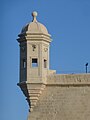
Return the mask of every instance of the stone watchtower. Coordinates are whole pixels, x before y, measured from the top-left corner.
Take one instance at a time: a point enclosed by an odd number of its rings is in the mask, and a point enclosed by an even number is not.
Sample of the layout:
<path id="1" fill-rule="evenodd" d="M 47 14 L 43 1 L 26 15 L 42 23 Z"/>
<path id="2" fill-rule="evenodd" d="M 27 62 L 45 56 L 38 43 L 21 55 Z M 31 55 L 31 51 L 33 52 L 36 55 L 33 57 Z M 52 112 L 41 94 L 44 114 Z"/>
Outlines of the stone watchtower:
<path id="1" fill-rule="evenodd" d="M 36 16 L 37 18 L 37 12 L 33 12 L 32 14 L 33 18 L 32 22 L 31 22 L 24 27 L 23 28 L 21 32 L 18 36 L 19 38 L 17 39 L 20 45 L 20 80 L 18 84 L 26 97 L 26 98 L 28 102 L 30 107 L 30 111 L 32 111 L 34 106 L 35 106 L 39 97 L 42 92 L 42 91 L 45 87 L 45 85 L 47 82 L 47 75 L 48 75 L 55 72 L 56 71 L 49 70 L 49 48 L 51 40 L 50 35 L 47 30 L 45 26 L 37 21 Z"/>
<path id="2" fill-rule="evenodd" d="M 20 80 L 18 84 L 26 97 L 27 100 L 30 108 L 30 111 L 28 116 L 28 120 L 61 120 L 59 119 L 66 120 L 90 120 L 90 74 L 55 74 L 56 70 L 49 70 L 49 48 L 51 40 L 51 38 L 45 26 L 38 22 L 36 18 L 37 16 L 37 12 L 33 12 L 32 14 L 33 18 L 32 22 L 28 24 L 24 27 L 23 28 L 21 32 L 18 36 L 19 38 L 17 39 L 19 43 L 20 49 Z"/>

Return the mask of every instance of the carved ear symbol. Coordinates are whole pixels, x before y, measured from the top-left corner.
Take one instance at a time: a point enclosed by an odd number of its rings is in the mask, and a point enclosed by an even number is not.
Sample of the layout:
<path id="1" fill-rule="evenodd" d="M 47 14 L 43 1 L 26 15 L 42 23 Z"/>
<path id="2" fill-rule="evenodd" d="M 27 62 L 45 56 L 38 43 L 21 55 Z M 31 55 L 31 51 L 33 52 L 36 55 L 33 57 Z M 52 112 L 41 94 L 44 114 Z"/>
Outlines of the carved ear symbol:
<path id="1" fill-rule="evenodd" d="M 36 45 L 32 45 L 33 51 L 35 51 L 36 47 Z"/>

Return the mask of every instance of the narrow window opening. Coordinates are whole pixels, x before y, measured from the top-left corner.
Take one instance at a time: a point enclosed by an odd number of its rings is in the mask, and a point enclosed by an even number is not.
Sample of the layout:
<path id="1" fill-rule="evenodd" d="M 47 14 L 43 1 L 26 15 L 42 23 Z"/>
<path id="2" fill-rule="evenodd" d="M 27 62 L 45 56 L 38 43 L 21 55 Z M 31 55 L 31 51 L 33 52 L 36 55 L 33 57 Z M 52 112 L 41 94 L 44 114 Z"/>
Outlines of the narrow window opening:
<path id="1" fill-rule="evenodd" d="M 44 68 L 47 68 L 47 60 L 44 59 Z"/>
<path id="2" fill-rule="evenodd" d="M 27 60 L 23 59 L 23 68 L 26 68 L 26 61 Z"/>
<path id="3" fill-rule="evenodd" d="M 38 67 L 38 62 L 37 58 L 33 58 L 32 61 L 32 67 Z"/>

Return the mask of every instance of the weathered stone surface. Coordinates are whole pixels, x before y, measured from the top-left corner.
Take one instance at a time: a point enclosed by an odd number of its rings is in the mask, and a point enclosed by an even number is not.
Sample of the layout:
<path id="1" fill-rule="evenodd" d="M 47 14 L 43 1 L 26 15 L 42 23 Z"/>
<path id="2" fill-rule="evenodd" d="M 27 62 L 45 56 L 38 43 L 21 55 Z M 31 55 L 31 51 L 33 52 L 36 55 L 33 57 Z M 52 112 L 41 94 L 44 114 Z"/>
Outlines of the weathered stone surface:
<path id="1" fill-rule="evenodd" d="M 52 76 L 52 74 L 48 76 L 47 80 L 47 84 L 56 85 L 54 84 L 59 85 L 90 85 L 90 74 L 53 74 Z"/>
<path id="2" fill-rule="evenodd" d="M 28 120 L 90 120 L 90 87 L 88 85 L 82 86 L 56 86 L 56 85 L 54 86 L 48 85 L 44 90 L 39 98 L 39 99 L 36 106 L 34 108 L 32 112 L 30 113 L 29 114 Z"/>

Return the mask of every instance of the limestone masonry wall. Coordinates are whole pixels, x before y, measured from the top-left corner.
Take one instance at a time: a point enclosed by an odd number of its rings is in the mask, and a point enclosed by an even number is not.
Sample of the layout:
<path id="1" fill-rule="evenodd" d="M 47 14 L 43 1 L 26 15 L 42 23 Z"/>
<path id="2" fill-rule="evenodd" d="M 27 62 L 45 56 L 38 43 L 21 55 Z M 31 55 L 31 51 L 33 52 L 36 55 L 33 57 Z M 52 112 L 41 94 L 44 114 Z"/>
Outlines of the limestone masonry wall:
<path id="1" fill-rule="evenodd" d="M 66 86 L 56 86 L 56 85 L 54 86 L 48 85 L 44 90 L 39 98 L 39 99 L 36 106 L 35 106 L 33 110 L 29 115 L 28 120 L 90 120 L 90 87 L 88 86 L 68 86 L 70 87 Z"/>
<path id="2" fill-rule="evenodd" d="M 54 75 L 49 75 L 47 81 L 46 87 L 44 89 L 42 93 L 39 97 L 38 101 L 36 105 L 31 113 L 29 113 L 28 120 L 90 120 L 90 74 L 56 74 L 52 74 Z"/>
<path id="3" fill-rule="evenodd" d="M 47 84 L 50 85 L 48 84 L 56 85 L 54 84 L 59 85 L 90 85 L 90 74 L 52 74 L 54 75 L 49 75 L 47 79 Z"/>

